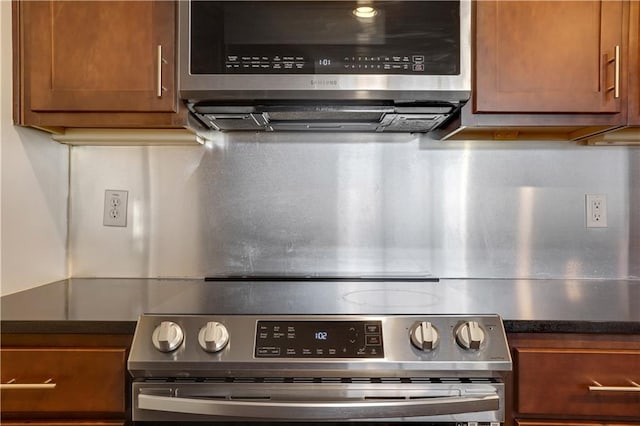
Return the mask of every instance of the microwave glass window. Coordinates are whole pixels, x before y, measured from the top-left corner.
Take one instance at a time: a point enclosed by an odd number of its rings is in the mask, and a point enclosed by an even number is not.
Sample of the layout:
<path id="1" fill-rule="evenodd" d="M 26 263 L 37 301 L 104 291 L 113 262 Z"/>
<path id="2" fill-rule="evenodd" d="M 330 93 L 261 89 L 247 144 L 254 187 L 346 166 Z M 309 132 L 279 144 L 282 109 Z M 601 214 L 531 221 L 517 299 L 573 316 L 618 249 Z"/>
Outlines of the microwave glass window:
<path id="1" fill-rule="evenodd" d="M 322 4 L 292 4 L 263 2 L 252 7 L 252 13 L 247 13 L 245 5 L 231 5 L 225 9 L 225 43 L 232 45 L 356 45 L 363 43 L 379 45 L 385 43 L 385 26 L 384 11 L 371 18 L 358 18 L 353 12 L 354 8 L 335 1 L 329 1 Z"/>

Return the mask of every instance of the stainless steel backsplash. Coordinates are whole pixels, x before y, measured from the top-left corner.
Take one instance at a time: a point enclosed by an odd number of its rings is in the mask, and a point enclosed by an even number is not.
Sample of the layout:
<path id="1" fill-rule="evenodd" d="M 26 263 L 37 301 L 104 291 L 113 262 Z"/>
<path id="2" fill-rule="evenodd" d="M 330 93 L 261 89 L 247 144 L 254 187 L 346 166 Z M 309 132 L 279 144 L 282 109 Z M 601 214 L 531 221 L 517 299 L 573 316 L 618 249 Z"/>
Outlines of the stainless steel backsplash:
<path id="1" fill-rule="evenodd" d="M 451 278 L 640 278 L 640 149 L 620 147 L 584 147 L 561 142 L 442 142 L 416 135 L 216 133 L 205 147 L 73 147 L 71 153 L 70 230 L 70 269 L 75 277 L 196 277 L 230 275 L 380 276 L 421 276 Z M 129 190 L 128 223 L 126 229 L 102 226 L 104 189 Z M 585 194 L 607 194 L 608 228 L 585 228 Z"/>

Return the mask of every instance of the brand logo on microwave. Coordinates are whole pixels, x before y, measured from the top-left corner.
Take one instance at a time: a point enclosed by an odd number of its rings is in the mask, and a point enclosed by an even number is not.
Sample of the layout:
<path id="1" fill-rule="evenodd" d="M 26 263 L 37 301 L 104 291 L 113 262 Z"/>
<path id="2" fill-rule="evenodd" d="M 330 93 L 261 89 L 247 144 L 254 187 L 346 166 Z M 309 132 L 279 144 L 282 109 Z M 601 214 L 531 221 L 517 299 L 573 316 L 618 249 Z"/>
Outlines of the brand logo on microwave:
<path id="1" fill-rule="evenodd" d="M 311 86 L 316 87 L 337 87 L 338 85 L 338 81 L 334 79 L 311 79 L 310 82 Z"/>

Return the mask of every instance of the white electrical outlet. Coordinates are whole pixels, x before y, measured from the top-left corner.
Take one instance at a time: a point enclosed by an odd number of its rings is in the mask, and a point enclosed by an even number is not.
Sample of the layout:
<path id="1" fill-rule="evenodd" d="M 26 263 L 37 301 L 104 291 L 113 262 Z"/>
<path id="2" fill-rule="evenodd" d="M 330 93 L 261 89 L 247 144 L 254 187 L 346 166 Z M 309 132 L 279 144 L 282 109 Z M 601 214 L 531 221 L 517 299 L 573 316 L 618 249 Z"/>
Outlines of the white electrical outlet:
<path id="1" fill-rule="evenodd" d="M 600 228 L 607 227 L 607 209 L 606 194 L 586 194 L 586 227 L 591 228 Z"/>
<path id="2" fill-rule="evenodd" d="M 105 190 L 104 208 L 103 217 L 103 225 L 106 226 L 127 227 L 127 211 L 128 191 L 122 190 Z"/>

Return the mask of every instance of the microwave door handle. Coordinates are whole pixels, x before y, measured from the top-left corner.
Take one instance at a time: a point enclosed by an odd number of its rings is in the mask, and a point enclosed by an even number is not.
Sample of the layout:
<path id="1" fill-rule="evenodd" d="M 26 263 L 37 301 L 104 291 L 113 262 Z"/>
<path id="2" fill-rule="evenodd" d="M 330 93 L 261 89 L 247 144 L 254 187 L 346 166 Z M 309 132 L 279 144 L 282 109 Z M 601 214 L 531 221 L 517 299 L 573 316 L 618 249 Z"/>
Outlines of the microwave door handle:
<path id="1" fill-rule="evenodd" d="M 350 401 L 336 402 L 262 401 L 217 400 L 160 396 L 145 394 L 138 394 L 138 409 L 188 414 L 193 414 L 234 418 L 248 418 L 302 420 L 327 420 L 414 417 L 455 414 L 498 410 L 500 397 L 496 394 L 470 397 L 449 397 L 401 400 Z"/>

